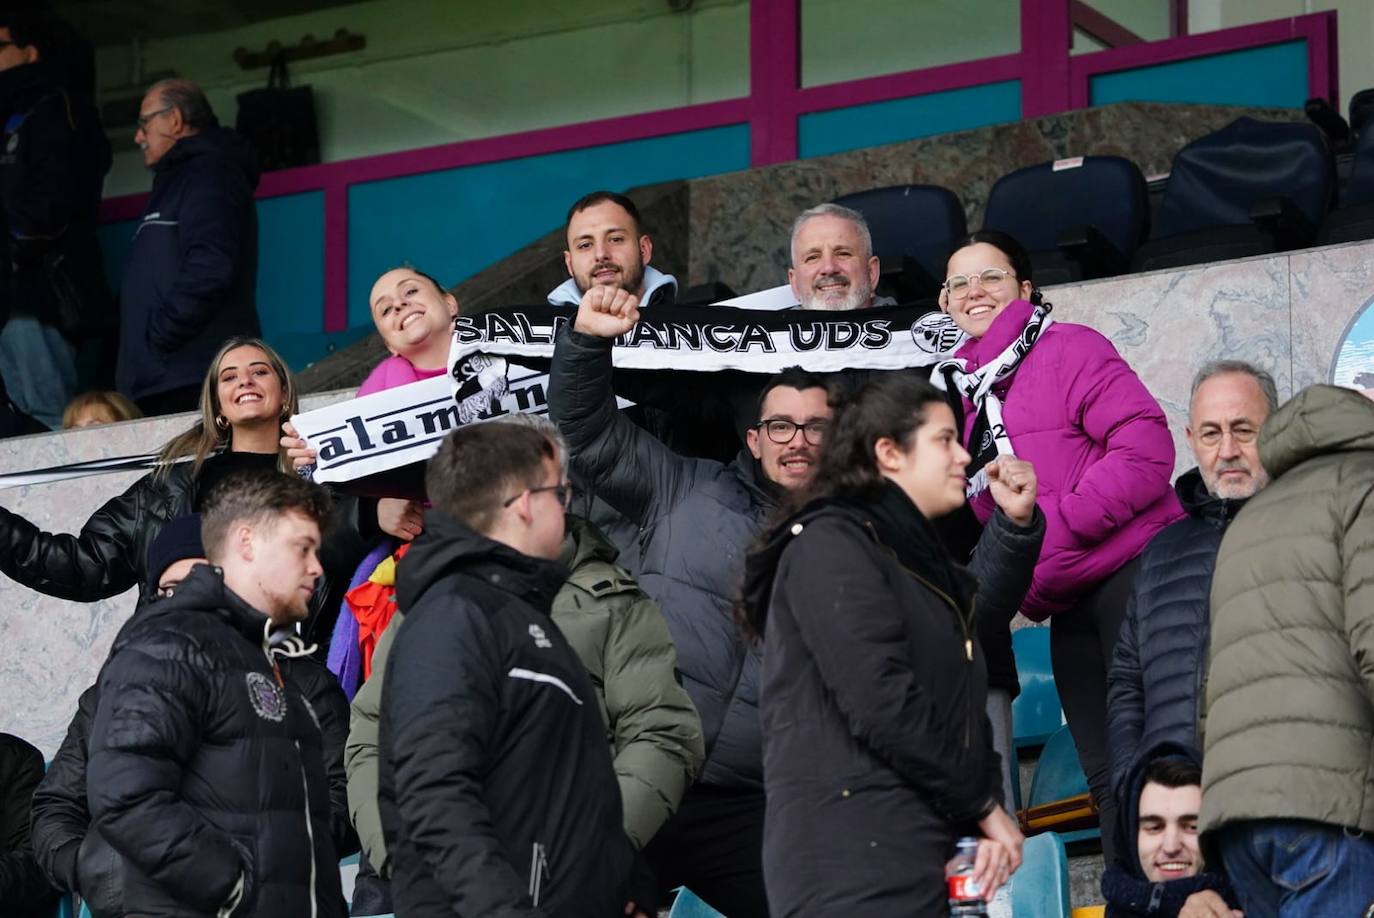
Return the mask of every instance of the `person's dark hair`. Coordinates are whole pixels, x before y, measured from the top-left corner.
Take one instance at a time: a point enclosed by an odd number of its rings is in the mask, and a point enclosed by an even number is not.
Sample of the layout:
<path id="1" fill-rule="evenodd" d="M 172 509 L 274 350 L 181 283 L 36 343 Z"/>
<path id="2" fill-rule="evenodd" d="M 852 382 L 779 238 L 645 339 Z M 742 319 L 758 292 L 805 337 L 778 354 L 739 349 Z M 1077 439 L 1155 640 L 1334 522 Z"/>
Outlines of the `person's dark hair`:
<path id="1" fill-rule="evenodd" d="M 1008 233 L 990 229 L 981 229 L 967 235 L 956 242 L 950 251 L 949 257 L 963 248 L 980 243 L 989 244 L 1000 250 L 1007 258 L 1018 283 L 1022 281 L 1029 281 L 1032 285 L 1029 301 L 1035 305 L 1041 305 L 1044 301 L 1041 292 L 1034 282 L 1032 264 L 1028 253 L 1022 244 Z"/>
<path id="2" fill-rule="evenodd" d="M 458 519 L 479 533 L 487 533 L 501 511 L 503 501 L 525 489 L 539 487 L 543 477 L 543 463 L 547 460 L 557 461 L 557 449 L 549 437 L 536 428 L 517 424 L 480 423 L 463 427 L 449 434 L 427 467 L 425 480 L 428 499 L 437 509 Z"/>
<path id="3" fill-rule="evenodd" d="M 1197 785 L 1201 785 L 1201 769 L 1198 764 L 1185 758 L 1172 758 L 1157 758 L 1147 765 L 1144 774 L 1144 783 L 1154 783 L 1170 789 Z"/>
<path id="4" fill-rule="evenodd" d="M 636 238 L 643 234 L 643 223 L 638 209 L 632 200 L 622 194 L 606 190 L 597 190 L 584 195 L 571 205 L 565 219 L 565 228 L 570 224 L 573 217 L 580 212 L 604 202 L 610 202 L 619 206 L 626 211 L 633 220 Z"/>
<path id="5" fill-rule="evenodd" d="M 782 387 L 804 390 L 814 388 L 824 389 L 828 394 L 832 394 L 831 380 L 825 375 L 808 371 L 798 366 L 786 368 L 780 372 L 767 378 L 757 399 L 753 419 L 756 424 L 762 420 L 763 407 L 768 395 L 775 389 Z"/>
<path id="6" fill-rule="evenodd" d="M 156 82 L 150 90 L 156 90 L 164 105 L 174 108 L 180 112 L 187 127 L 196 130 L 202 130 L 213 126 L 218 123 L 208 99 L 202 89 L 192 81 L 179 78 L 173 78 Z"/>
<path id="7" fill-rule="evenodd" d="M 227 475 L 209 491 L 201 510 L 201 537 L 206 559 L 218 564 L 231 530 L 235 524 L 261 525 L 292 511 L 300 512 L 320 525 L 322 536 L 331 512 L 331 502 L 328 492 L 322 487 L 296 476 L 275 471 L 253 470 L 240 470 Z"/>
<path id="8" fill-rule="evenodd" d="M 433 276 L 408 262 L 403 263 L 387 269 L 378 274 L 378 279 L 391 271 L 402 270 L 408 271 L 430 282 L 441 296 L 446 296 L 451 295 L 451 291 L 446 288 Z"/>
<path id="9" fill-rule="evenodd" d="M 35 6 L 26 6 L 16 3 L 13 8 L 0 11 L 0 27 L 9 30 L 11 41 L 20 48 L 36 47 L 42 60 L 52 57 L 56 50 L 56 32 L 51 15 Z"/>

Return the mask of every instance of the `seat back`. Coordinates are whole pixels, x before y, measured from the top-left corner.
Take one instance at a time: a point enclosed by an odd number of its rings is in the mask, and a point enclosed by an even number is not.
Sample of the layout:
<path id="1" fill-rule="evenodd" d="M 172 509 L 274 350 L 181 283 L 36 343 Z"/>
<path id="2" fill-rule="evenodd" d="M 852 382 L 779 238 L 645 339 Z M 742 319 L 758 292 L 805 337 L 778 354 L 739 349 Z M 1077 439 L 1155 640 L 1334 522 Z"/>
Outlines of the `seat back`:
<path id="1" fill-rule="evenodd" d="M 1357 134 L 1362 133 L 1365 127 L 1374 124 L 1374 88 L 1365 88 L 1352 95 L 1349 104 L 1349 124 L 1351 131 Z"/>
<path id="2" fill-rule="evenodd" d="M 910 257 L 931 278 L 938 282 L 944 279 L 946 262 L 955 242 L 967 232 L 965 213 L 957 195 L 948 189 L 932 185 L 905 185 L 873 189 L 838 197 L 834 203 L 856 210 L 865 217 L 873 240 L 874 254 L 882 258 Z"/>
<path id="3" fill-rule="evenodd" d="M 1018 628 L 1012 635 L 1012 642 L 1021 692 L 1013 703 L 1012 712 L 1014 746 L 1018 749 L 1041 747 L 1063 724 L 1062 708 L 1053 677 L 1049 643 L 1049 628 L 1045 627 Z"/>
<path id="4" fill-rule="evenodd" d="M 1031 252 L 1055 250 L 1060 232 L 1084 226 L 1094 226 L 1127 260 L 1145 237 L 1149 214 L 1148 190 L 1143 175 L 1132 161 L 1118 156 L 1084 156 L 1025 167 L 1000 178 L 990 190 L 983 227 L 1009 233 Z"/>
<path id="5" fill-rule="evenodd" d="M 1374 202 L 1374 124 L 1367 130 L 1362 132 L 1357 140 L 1352 159 L 1351 172 L 1343 192 L 1341 203 L 1343 207 L 1352 207 Z"/>
<path id="6" fill-rule="evenodd" d="M 1011 886 L 1012 912 L 1017 918 L 1067 918 L 1070 914 L 1070 882 L 1067 856 L 1064 844 L 1057 832 L 1047 832 L 1027 839 L 1023 847 L 1023 861 L 1013 878 Z"/>
<path id="7" fill-rule="evenodd" d="M 726 918 L 724 916 L 702 900 L 685 887 L 679 889 L 668 918 Z"/>
<path id="8" fill-rule="evenodd" d="M 1072 737 L 1067 726 L 1058 729 L 1045 745 L 1037 762 L 1031 785 L 1027 806 L 1032 807 L 1089 793 L 1089 787 Z"/>
<path id="9" fill-rule="evenodd" d="M 1334 162 L 1319 128 L 1309 123 L 1271 123 L 1244 117 L 1185 146 L 1175 157 L 1151 235 L 1154 239 L 1221 226 L 1244 225 L 1250 223 L 1249 208 L 1258 201 L 1284 196 L 1292 201 L 1314 227 L 1320 225 L 1331 202 L 1334 185 Z"/>

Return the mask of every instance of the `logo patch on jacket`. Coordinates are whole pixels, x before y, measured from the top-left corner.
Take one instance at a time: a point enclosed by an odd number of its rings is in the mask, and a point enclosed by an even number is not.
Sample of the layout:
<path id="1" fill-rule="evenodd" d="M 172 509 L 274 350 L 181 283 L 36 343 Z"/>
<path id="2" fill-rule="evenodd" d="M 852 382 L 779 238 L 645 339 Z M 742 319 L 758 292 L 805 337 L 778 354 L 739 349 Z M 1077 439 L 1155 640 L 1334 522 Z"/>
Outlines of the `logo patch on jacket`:
<path id="1" fill-rule="evenodd" d="M 538 624 L 531 624 L 528 629 L 531 636 L 534 640 L 536 647 L 543 648 L 551 648 L 552 644 L 547 637 L 543 629 Z"/>
<path id="2" fill-rule="evenodd" d="M 246 677 L 249 698 L 256 713 L 262 718 L 276 722 L 282 721 L 286 712 L 286 699 L 279 687 L 268 677 L 258 672 L 249 672 Z"/>

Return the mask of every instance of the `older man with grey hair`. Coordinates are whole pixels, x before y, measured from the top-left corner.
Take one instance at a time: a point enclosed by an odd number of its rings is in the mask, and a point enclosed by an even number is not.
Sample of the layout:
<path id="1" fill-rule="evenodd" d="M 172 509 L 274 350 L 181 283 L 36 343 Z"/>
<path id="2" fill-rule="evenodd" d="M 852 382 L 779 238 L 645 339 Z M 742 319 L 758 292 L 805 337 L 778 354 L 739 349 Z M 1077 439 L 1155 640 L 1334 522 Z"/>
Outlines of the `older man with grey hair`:
<path id="1" fill-rule="evenodd" d="M 259 176 L 253 149 L 240 135 L 219 125 L 204 92 L 189 80 L 173 79 L 155 83 L 142 99 L 135 138 L 153 175 L 153 187 L 128 256 L 121 289 L 120 339 L 116 380 L 118 389 L 151 416 L 195 408 L 201 383 L 213 355 L 227 338 L 261 333 L 255 302 L 257 258 L 257 220 L 253 195 Z"/>
<path id="2" fill-rule="evenodd" d="M 831 310 L 861 309 L 894 302 L 886 298 L 880 301 L 874 297 L 879 275 L 879 260 L 872 252 L 871 235 L 865 219 L 859 212 L 835 203 L 823 203 L 801 213 L 793 223 L 790 245 L 792 264 L 788 271 L 788 279 L 802 309 Z"/>
<path id="3" fill-rule="evenodd" d="M 1246 501 L 1269 483 L 1258 456 L 1259 430 L 1278 404 L 1277 388 L 1271 374 L 1243 361 L 1225 360 L 1205 364 L 1193 381 L 1186 437 L 1198 465 L 1178 478 L 1174 488 L 1189 515 L 1158 533 L 1146 548 L 1108 676 L 1108 740 L 1114 789 L 1119 796 L 1127 791 L 1123 784 L 1138 756 L 1164 742 L 1175 742 L 1200 753 L 1196 730 L 1209 638 L 1209 594 L 1215 562 L 1223 534 Z"/>

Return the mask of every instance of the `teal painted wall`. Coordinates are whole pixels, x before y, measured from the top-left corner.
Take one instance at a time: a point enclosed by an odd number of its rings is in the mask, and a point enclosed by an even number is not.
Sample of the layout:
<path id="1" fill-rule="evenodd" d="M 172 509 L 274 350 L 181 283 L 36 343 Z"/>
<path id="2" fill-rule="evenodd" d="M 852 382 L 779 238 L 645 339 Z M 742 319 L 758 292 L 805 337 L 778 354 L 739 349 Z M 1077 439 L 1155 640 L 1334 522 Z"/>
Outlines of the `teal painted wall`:
<path id="1" fill-rule="evenodd" d="M 569 205 L 583 193 L 600 188 L 619 190 L 650 183 L 745 169 L 749 167 L 749 131 L 745 124 L 468 167 L 352 186 L 349 201 L 349 326 L 371 326 L 366 294 L 380 272 L 407 261 L 450 285 L 464 279 L 562 224 Z"/>
<path id="2" fill-rule="evenodd" d="M 1100 105 L 1123 101 L 1146 101 L 1302 108 L 1307 96 L 1307 48 L 1304 40 L 1230 52 L 1205 58 L 1151 66 L 1092 77 L 1090 85 L 1091 105 Z"/>
<path id="3" fill-rule="evenodd" d="M 988 85 L 826 111 L 802 116 L 799 120 L 799 154 L 801 158 L 821 156 L 859 148 L 892 143 L 998 123 L 1012 122 L 1021 119 L 1019 81 L 1008 81 Z"/>

